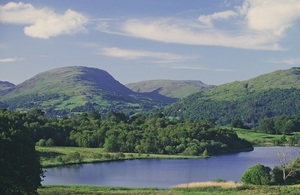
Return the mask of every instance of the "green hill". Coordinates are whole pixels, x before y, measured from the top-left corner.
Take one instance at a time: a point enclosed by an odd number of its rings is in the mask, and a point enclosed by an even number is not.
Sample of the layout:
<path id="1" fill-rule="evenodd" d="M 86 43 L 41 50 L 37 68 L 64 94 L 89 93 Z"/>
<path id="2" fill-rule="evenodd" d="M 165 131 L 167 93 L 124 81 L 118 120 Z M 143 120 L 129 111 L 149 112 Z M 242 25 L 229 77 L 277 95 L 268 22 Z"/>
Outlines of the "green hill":
<path id="1" fill-rule="evenodd" d="M 266 74 L 244 81 L 238 81 L 224 84 L 219 86 L 214 89 L 209 91 L 205 96 L 218 100 L 235 100 L 246 95 L 250 93 L 269 90 L 272 89 L 279 89 L 300 88 L 300 68 L 296 67 L 286 70 L 280 70 L 276 71 Z"/>
<path id="2" fill-rule="evenodd" d="M 168 97 L 175 98 L 183 98 L 194 93 L 195 93 L 208 90 L 213 88 L 215 86 L 204 84 L 204 83 L 200 81 L 188 80 L 151 80 L 147 81 L 142 81 L 140 82 L 127 84 L 126 87 L 136 92 L 151 92 L 160 94 Z"/>
<path id="3" fill-rule="evenodd" d="M 227 124 L 236 119 L 241 120 L 250 125 L 255 125 L 260 120 L 265 117 L 272 117 L 280 115 L 295 115 L 300 114 L 300 68 L 297 67 L 286 70 L 280 70 L 266 74 L 244 81 L 239 81 L 223 84 L 211 90 L 194 94 L 166 108 L 165 113 L 172 116 L 175 116 L 187 119 L 193 119 L 210 118 L 221 124 Z"/>
<path id="4" fill-rule="evenodd" d="M 10 109 L 29 109 L 35 107 L 43 110 L 52 115 L 60 115 L 72 112 L 73 113 L 96 109 L 104 112 L 110 109 L 127 112 L 135 111 L 143 109 L 151 109 L 159 105 L 164 105 L 175 101 L 173 99 L 162 96 L 154 96 L 134 92 L 127 88 L 116 80 L 107 72 L 96 68 L 80 67 L 67 67 L 65 68 L 59 68 L 41 73 L 22 83 L 12 88 L 10 88 L 8 93 L 0 97 L 0 101 L 8 105 Z"/>

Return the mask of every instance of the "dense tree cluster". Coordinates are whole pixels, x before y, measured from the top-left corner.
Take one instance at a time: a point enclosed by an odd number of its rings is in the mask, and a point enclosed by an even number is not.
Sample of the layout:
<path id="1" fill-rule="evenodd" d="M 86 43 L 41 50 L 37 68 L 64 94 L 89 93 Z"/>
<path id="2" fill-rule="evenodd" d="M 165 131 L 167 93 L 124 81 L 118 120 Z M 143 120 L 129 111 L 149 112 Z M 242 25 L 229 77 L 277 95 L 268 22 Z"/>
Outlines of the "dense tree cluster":
<path id="1" fill-rule="evenodd" d="M 219 128 L 216 124 L 209 120 L 191 121 L 184 121 L 170 120 L 160 113 L 154 115 L 150 117 L 146 117 L 142 115 L 134 115 L 130 117 L 122 113 L 109 111 L 104 117 L 97 112 L 84 113 L 77 117 L 57 119 L 44 117 L 43 112 L 34 109 L 24 115 L 24 126 L 29 128 L 33 138 L 38 145 L 48 146 L 52 145 L 61 146 L 98 147 L 103 147 L 109 152 L 124 152 L 147 153 L 173 154 L 196 155 L 201 155 L 205 152 L 206 155 L 210 155 L 248 150 L 253 150 L 252 145 L 248 142 L 239 138 L 234 131 Z"/>
<path id="2" fill-rule="evenodd" d="M 43 173 L 39 161 L 39 159 L 35 151 L 35 143 L 33 139 L 32 140 L 31 130 L 28 126 L 28 122 L 29 118 L 26 114 L 17 112 L 13 112 L 6 110 L 0 110 L 0 194 L 27 194 L 34 193 L 40 184 Z"/>
<path id="3" fill-rule="evenodd" d="M 262 132 L 272 134 L 289 134 L 295 132 L 299 132 L 300 130 L 300 115 L 294 116 L 289 116 L 281 115 L 283 116 L 279 116 L 272 118 L 265 118 L 260 121 L 257 129 Z"/>

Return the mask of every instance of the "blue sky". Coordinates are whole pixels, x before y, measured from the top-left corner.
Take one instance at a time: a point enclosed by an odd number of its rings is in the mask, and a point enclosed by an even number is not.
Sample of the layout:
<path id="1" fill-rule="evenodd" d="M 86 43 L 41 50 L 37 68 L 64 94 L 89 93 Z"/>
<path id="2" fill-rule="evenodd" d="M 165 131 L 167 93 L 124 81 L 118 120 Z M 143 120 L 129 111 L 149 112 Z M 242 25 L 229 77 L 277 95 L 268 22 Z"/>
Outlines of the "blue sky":
<path id="1" fill-rule="evenodd" d="M 300 65 L 300 0 L 162 0 L 67 0 L 61 1 L 57 0 L 7 1 L 1 0 L 0 5 L 0 80 L 12 82 L 18 84 L 41 72 L 56 68 L 68 66 L 85 66 L 99 68 L 107 71 L 117 80 L 124 84 L 146 80 L 159 79 L 186 80 L 200 80 L 205 83 L 218 85 L 238 80 L 246 80 L 262 74 L 281 69 L 286 69 Z"/>

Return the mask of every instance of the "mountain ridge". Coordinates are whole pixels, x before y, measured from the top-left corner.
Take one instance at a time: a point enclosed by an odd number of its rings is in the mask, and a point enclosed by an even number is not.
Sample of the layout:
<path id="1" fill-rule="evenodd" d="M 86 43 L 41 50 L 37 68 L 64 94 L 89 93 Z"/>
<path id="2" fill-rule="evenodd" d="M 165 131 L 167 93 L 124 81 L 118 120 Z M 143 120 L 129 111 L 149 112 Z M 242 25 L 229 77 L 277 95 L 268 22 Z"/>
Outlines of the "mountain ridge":
<path id="1" fill-rule="evenodd" d="M 237 81 L 224 84 L 207 91 L 193 94 L 165 108 L 164 111 L 167 115 L 180 118 L 197 120 L 198 119 L 209 118 L 221 124 L 228 124 L 233 120 L 240 120 L 247 124 L 255 125 L 259 121 L 265 117 L 272 117 L 282 115 L 286 115 L 288 116 L 300 114 L 300 67 L 295 67 L 285 70 L 278 70 L 243 81 Z"/>
<path id="2" fill-rule="evenodd" d="M 183 98 L 194 93 L 196 93 L 202 91 L 206 91 L 216 86 L 212 85 L 209 85 L 205 84 L 201 81 L 193 80 L 174 80 L 160 79 L 158 80 L 149 80 L 126 84 L 125 86 L 132 90 L 136 92 L 155 92 L 168 97 L 175 98 Z"/>

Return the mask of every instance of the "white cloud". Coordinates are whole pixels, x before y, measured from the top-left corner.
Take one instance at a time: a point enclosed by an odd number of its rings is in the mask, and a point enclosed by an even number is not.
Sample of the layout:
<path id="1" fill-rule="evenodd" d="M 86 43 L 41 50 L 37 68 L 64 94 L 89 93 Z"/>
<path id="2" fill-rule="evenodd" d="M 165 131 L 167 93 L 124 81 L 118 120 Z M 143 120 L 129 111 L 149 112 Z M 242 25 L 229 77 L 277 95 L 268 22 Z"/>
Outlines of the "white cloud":
<path id="1" fill-rule="evenodd" d="M 300 18 L 300 0 L 246 0 L 244 3 L 244 8 L 246 11 L 246 16 L 248 27 L 251 29 L 261 31 L 267 31 L 276 35 L 279 36 L 283 35 L 286 30 L 293 25 L 296 20 Z"/>
<path id="2" fill-rule="evenodd" d="M 103 54 L 107 56 L 115 57 L 119 58 L 132 59 L 146 58 L 155 59 L 157 63 L 158 62 L 162 63 L 173 62 L 177 62 L 182 61 L 188 57 L 186 57 L 169 53 L 161 52 L 155 52 L 136 50 L 130 50 L 113 47 L 111 48 L 104 48 L 103 50 Z"/>
<path id="3" fill-rule="evenodd" d="M 280 45 L 281 39 L 285 36 L 288 29 L 294 25 L 295 21 L 300 19 L 300 0 L 244 0 L 240 5 L 230 8 L 226 6 L 226 10 L 212 13 L 207 15 L 200 15 L 198 18 L 190 19 L 190 17 L 176 18 L 147 18 L 131 19 L 124 22 L 123 25 L 118 24 L 113 26 L 109 23 L 105 23 L 100 31 L 113 34 L 124 35 L 162 42 L 190 45 L 208 45 L 259 50 L 284 50 Z"/>
<path id="4" fill-rule="evenodd" d="M 0 22 L 14 24 L 21 24 L 26 25 L 24 28 L 24 32 L 27 36 L 44 39 L 47 39 L 51 37 L 66 34 L 70 35 L 76 33 L 87 32 L 85 26 L 88 22 L 88 18 L 82 14 L 77 12 L 70 9 L 66 10 L 63 14 L 59 14 L 48 8 L 36 8 L 30 4 L 22 3 L 23 2 L 17 3 L 11 2 L 0 7 Z"/>
<path id="5" fill-rule="evenodd" d="M 0 57 L 0 63 L 6 63 L 18 61 L 23 60 L 20 58 L 3 58 L 1 59 Z"/>
<path id="6" fill-rule="evenodd" d="M 195 22 L 188 21 L 184 21 L 168 19 L 169 20 L 164 19 L 164 20 L 147 21 L 137 20 L 131 20 L 127 21 L 123 29 L 123 30 L 132 36 L 141 38 L 170 43 L 174 43 L 192 45 L 210 45 L 219 46 L 240 48 L 249 49 L 258 49 L 279 50 L 280 48 L 276 43 L 276 37 L 267 34 L 262 32 L 230 32 L 211 28 L 207 29 L 203 29 L 202 27 L 196 26 Z"/>
<path id="7" fill-rule="evenodd" d="M 214 26 L 213 23 L 215 20 L 222 20 L 227 19 L 231 17 L 235 16 L 238 14 L 234 11 L 232 10 L 228 10 L 226 11 L 220 12 L 216 12 L 210 15 L 202 15 L 198 18 L 201 23 L 208 27 L 212 27 Z"/>

